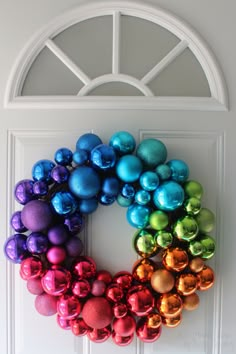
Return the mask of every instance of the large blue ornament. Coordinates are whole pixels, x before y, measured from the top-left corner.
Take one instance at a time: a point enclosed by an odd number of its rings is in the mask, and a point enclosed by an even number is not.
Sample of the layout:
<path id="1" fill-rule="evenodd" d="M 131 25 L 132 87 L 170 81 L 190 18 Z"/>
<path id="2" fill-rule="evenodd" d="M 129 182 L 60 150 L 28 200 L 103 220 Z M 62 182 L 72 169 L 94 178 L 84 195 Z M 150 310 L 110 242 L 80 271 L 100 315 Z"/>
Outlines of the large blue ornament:
<path id="1" fill-rule="evenodd" d="M 154 172 L 150 171 L 146 171 L 140 176 L 140 180 L 139 181 L 142 188 L 147 191 L 153 191 L 157 188 L 159 184 L 159 180 L 158 175 Z"/>
<path id="2" fill-rule="evenodd" d="M 32 170 L 32 176 L 34 180 L 39 181 L 43 181 L 50 182 L 51 180 L 51 172 L 55 165 L 55 163 L 49 160 L 41 160 L 37 162 L 36 162 L 33 167 Z"/>
<path id="3" fill-rule="evenodd" d="M 171 179 L 177 182 L 184 182 L 188 179 L 189 175 L 189 170 L 188 166 L 184 161 L 176 159 L 174 159 L 167 162 L 167 164 L 171 170 Z"/>
<path id="4" fill-rule="evenodd" d="M 109 145 L 112 146 L 118 155 L 121 156 L 125 155 L 130 154 L 135 150 L 136 143 L 134 137 L 129 133 L 125 131 L 122 131 L 114 133 L 110 140 Z"/>
<path id="5" fill-rule="evenodd" d="M 184 191 L 182 187 L 177 183 L 174 181 L 166 181 L 157 188 L 154 192 L 153 197 L 153 201 L 156 207 L 159 209 L 166 211 L 172 211 L 176 209 L 182 205 L 184 200 Z"/>
<path id="6" fill-rule="evenodd" d="M 70 165 L 72 161 L 72 151 L 70 149 L 66 148 L 59 148 L 55 153 L 54 158 L 58 165 L 59 164 L 64 166 L 69 165 Z"/>
<path id="7" fill-rule="evenodd" d="M 75 212 L 78 206 L 78 203 L 74 196 L 69 192 L 57 192 L 53 197 L 51 200 L 51 203 L 56 213 L 60 215 L 66 215 L 71 214 Z"/>
<path id="8" fill-rule="evenodd" d="M 80 200 L 79 207 L 80 212 L 83 214 L 89 214 L 95 212 L 98 206 L 98 202 L 97 198 L 92 198 L 90 199 L 86 199 Z"/>
<path id="9" fill-rule="evenodd" d="M 96 135 L 91 133 L 87 133 L 83 135 L 77 140 L 76 146 L 76 150 L 80 149 L 85 150 L 89 152 L 91 152 L 92 149 L 98 145 L 102 144 L 102 142 L 100 138 Z"/>
<path id="10" fill-rule="evenodd" d="M 126 155 L 122 157 L 121 157 L 119 161 L 117 162 L 116 169 L 117 176 L 124 182 L 129 183 L 134 182 L 138 180 L 141 174 L 143 168 L 141 160 L 137 157 L 133 155 Z"/>
<path id="11" fill-rule="evenodd" d="M 100 189 L 101 183 L 100 178 L 98 174 L 93 168 L 85 166 L 81 166 L 77 168 L 71 173 L 68 183 L 70 189 L 73 194 L 79 198 L 84 199 L 89 199 L 95 196 L 96 196 Z"/>
<path id="12" fill-rule="evenodd" d="M 159 165 L 160 164 L 164 163 L 167 157 L 167 150 L 165 145 L 159 140 L 150 138 L 151 139 L 146 139 L 141 142 L 137 148 L 136 155 L 140 158 L 143 163 L 144 167 L 147 169 L 153 169 Z"/>
<path id="13" fill-rule="evenodd" d="M 94 167 L 102 170 L 106 170 L 111 168 L 114 167 L 116 160 L 116 155 L 114 150 L 112 147 L 105 144 L 102 144 L 97 146 L 91 151 L 91 155 L 90 158 L 92 163 Z"/>
<path id="14" fill-rule="evenodd" d="M 143 228 L 147 226 L 149 222 L 149 218 L 151 211 L 151 210 L 149 207 L 140 205 L 135 203 L 128 208 L 127 213 L 127 219 L 130 225 L 137 228 Z"/>

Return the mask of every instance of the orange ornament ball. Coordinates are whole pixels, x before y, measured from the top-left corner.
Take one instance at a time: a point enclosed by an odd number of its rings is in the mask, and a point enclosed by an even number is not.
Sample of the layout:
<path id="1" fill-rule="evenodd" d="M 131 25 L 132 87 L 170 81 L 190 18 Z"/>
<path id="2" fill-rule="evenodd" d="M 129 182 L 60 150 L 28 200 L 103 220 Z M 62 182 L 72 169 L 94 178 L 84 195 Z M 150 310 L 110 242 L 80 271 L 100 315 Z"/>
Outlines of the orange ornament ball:
<path id="1" fill-rule="evenodd" d="M 192 272 L 197 273 L 201 271 L 202 271 L 203 268 L 205 263 L 204 263 L 203 259 L 199 257 L 196 257 L 192 259 L 189 263 L 189 267 Z"/>
<path id="2" fill-rule="evenodd" d="M 184 296 L 183 299 L 183 309 L 190 311 L 194 310 L 198 307 L 200 300 L 199 301 L 199 296 L 195 293 L 191 294 L 187 296 Z"/>
<path id="3" fill-rule="evenodd" d="M 183 307 L 183 303 L 181 297 L 176 293 L 165 293 L 167 294 L 163 294 L 157 302 L 157 306 L 161 315 L 162 316 L 166 318 L 178 317 L 181 312 Z"/>
<path id="4" fill-rule="evenodd" d="M 176 282 L 176 286 L 177 292 L 181 295 L 189 295 L 193 293 L 197 290 L 198 283 L 198 279 L 196 275 L 189 273 L 185 273 L 187 274 L 182 274 L 177 278 Z"/>
<path id="5" fill-rule="evenodd" d="M 163 294 L 169 292 L 174 287 L 175 281 L 173 274 L 165 269 L 158 269 L 152 274 L 151 279 L 151 285 L 154 290 L 159 293 Z"/>
<path id="6" fill-rule="evenodd" d="M 162 323 L 166 326 L 170 328 L 174 328 L 178 326 L 181 322 L 182 318 L 182 315 L 181 314 L 176 317 L 170 318 L 164 318 L 162 319 Z"/>
<path id="7" fill-rule="evenodd" d="M 85 304 L 82 311 L 82 316 L 83 318 L 85 323 L 89 326 L 96 329 L 101 329 L 108 326 L 111 322 L 113 317 L 113 313 L 112 308 L 109 302 L 105 298 L 101 297 L 93 297 L 95 298 L 90 298 Z"/>
<path id="8" fill-rule="evenodd" d="M 143 259 L 136 261 L 133 266 L 132 273 L 133 278 L 138 281 L 142 283 L 149 282 L 156 268 L 156 264 L 151 260 L 147 258 L 143 258 Z"/>
<path id="9" fill-rule="evenodd" d="M 186 251 L 178 247 L 174 248 L 170 248 L 165 251 L 163 255 L 163 264 L 166 268 L 168 270 L 179 272 L 183 270 L 188 264 L 188 256 Z"/>
<path id="10" fill-rule="evenodd" d="M 198 282 L 199 280 L 198 286 L 198 290 L 205 291 L 203 290 L 207 290 L 213 286 L 214 280 L 214 273 L 212 269 L 208 266 L 205 265 L 202 271 L 197 274 Z"/>

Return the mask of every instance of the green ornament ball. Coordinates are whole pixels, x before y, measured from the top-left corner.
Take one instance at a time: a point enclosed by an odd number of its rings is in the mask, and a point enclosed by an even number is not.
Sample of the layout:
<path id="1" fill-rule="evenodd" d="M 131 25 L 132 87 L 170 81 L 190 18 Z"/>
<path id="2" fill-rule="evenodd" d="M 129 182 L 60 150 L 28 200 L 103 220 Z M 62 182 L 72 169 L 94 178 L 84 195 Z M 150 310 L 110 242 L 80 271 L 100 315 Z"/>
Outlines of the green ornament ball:
<path id="1" fill-rule="evenodd" d="M 201 256 L 201 258 L 206 259 L 210 259 L 214 256 L 216 245 L 215 246 L 215 241 L 211 236 L 207 235 L 202 235 L 200 239 L 200 242 L 202 246 L 203 250 Z"/>
<path id="2" fill-rule="evenodd" d="M 200 199 L 199 199 L 195 197 L 191 197 L 187 199 L 184 204 L 184 207 L 186 211 L 189 215 L 195 215 L 199 213 L 201 209 L 201 203 Z"/>
<path id="3" fill-rule="evenodd" d="M 144 229 L 141 230 L 136 232 L 133 239 L 133 245 L 135 250 L 140 256 L 144 258 L 148 258 L 153 256 L 157 253 L 158 247 L 154 237 L 150 232 L 150 230 Z"/>
<path id="4" fill-rule="evenodd" d="M 153 212 L 152 212 L 149 218 L 149 223 L 152 229 L 158 230 L 162 230 L 166 228 L 169 222 L 168 217 L 168 216 L 165 212 L 158 210 Z"/>
<path id="5" fill-rule="evenodd" d="M 192 256 L 197 257 L 195 256 L 199 256 L 201 255 L 203 251 L 203 247 L 200 241 L 194 240 L 190 242 L 189 247 L 189 251 Z"/>
<path id="6" fill-rule="evenodd" d="M 215 217 L 212 211 L 206 208 L 202 208 L 198 214 L 196 215 L 195 219 L 198 225 L 199 229 L 200 232 L 204 233 L 208 233 L 212 231 L 215 225 Z"/>
<path id="7" fill-rule="evenodd" d="M 188 180 L 184 185 L 184 190 L 186 195 L 191 198 L 191 197 L 195 197 L 196 198 L 201 199 L 203 193 L 203 189 L 200 183 L 196 181 L 192 180 Z"/>
<path id="8" fill-rule="evenodd" d="M 161 248 L 167 248 L 171 245 L 173 241 L 173 237 L 171 233 L 163 230 L 159 231 L 155 234 L 156 242 Z"/>
<path id="9" fill-rule="evenodd" d="M 197 235 L 198 233 L 198 227 L 197 223 L 194 218 L 193 218 L 189 216 L 185 216 L 177 221 L 174 227 L 173 233 L 175 237 L 176 237 L 180 240 L 189 241 L 193 240 Z"/>

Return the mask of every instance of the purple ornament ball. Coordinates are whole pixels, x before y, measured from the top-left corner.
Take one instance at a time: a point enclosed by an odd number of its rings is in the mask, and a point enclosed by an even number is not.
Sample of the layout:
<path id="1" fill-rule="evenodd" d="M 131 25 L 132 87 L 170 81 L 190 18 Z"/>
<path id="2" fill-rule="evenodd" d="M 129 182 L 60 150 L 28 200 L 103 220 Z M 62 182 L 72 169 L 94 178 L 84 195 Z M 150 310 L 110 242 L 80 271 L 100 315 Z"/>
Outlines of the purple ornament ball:
<path id="1" fill-rule="evenodd" d="M 49 205 L 45 202 L 38 200 L 33 200 L 26 204 L 23 209 L 22 212 L 21 216 L 23 224 L 30 230 L 34 232 L 37 232 L 42 231 L 46 229 L 51 225 L 53 220 L 53 216 L 52 211 Z"/>
<path id="2" fill-rule="evenodd" d="M 79 257 L 83 250 L 83 244 L 81 240 L 77 237 L 75 236 L 73 237 L 72 237 L 66 242 L 65 246 L 67 253 L 69 257 Z"/>
<path id="3" fill-rule="evenodd" d="M 61 183 L 63 183 L 67 181 L 69 176 L 69 171 L 66 167 L 61 165 L 58 165 L 54 167 L 51 172 L 51 176 L 54 181 L 60 184 Z"/>
<path id="4" fill-rule="evenodd" d="M 10 223 L 13 229 L 17 232 L 22 233 L 26 231 L 27 231 L 27 229 L 22 222 L 21 217 L 21 211 L 17 211 L 15 212 L 14 212 L 11 218 Z"/>
<path id="5" fill-rule="evenodd" d="M 54 245 L 61 245 L 67 240 L 69 236 L 68 229 L 63 224 L 59 224 L 52 227 L 48 230 L 48 238 L 50 242 Z"/>
<path id="6" fill-rule="evenodd" d="M 14 193 L 16 201 L 19 203 L 23 205 L 24 205 L 33 199 L 34 199 L 33 186 L 34 182 L 31 180 L 27 179 L 19 181 L 17 184 L 16 184 Z"/>
<path id="7" fill-rule="evenodd" d="M 46 181 L 41 181 L 41 180 L 39 181 L 35 181 L 33 187 L 33 191 L 36 196 L 43 196 L 47 195 L 48 191 L 48 185 Z"/>
<path id="8" fill-rule="evenodd" d="M 6 257 L 11 261 L 14 263 L 21 263 L 28 256 L 28 252 L 26 244 L 27 236 L 22 234 L 15 234 L 7 239 L 5 243 L 4 249 Z"/>
<path id="9" fill-rule="evenodd" d="M 70 215 L 69 215 L 65 218 L 64 223 L 72 234 L 76 234 L 81 232 L 83 230 L 84 226 L 84 219 L 82 215 L 80 213 L 76 212 L 74 214 Z"/>
<path id="10" fill-rule="evenodd" d="M 47 236 L 44 234 L 40 232 L 33 232 L 28 236 L 27 241 L 27 247 L 29 252 L 39 254 L 45 253 L 47 250 L 49 245 L 49 241 Z"/>

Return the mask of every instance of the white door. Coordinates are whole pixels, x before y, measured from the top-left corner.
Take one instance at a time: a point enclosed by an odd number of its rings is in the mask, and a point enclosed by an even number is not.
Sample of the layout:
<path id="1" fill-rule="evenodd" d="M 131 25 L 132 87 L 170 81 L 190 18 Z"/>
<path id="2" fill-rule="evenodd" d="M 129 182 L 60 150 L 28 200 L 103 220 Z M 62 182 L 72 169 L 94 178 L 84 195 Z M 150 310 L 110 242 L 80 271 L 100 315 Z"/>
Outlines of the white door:
<path id="1" fill-rule="evenodd" d="M 101 34 L 97 34 L 92 20 L 82 23 L 82 37 L 75 37 L 76 25 L 63 33 L 63 23 L 55 41 L 57 48 L 47 37 L 47 48 L 32 65 L 32 69 L 21 88 L 26 98 L 15 100 L 14 94 L 5 96 L 15 79 L 10 74 L 20 52 L 32 35 L 40 31 L 35 37 L 35 44 L 39 35 L 47 32 L 44 26 L 74 7 L 74 1 L 42 1 L 33 3 L 25 0 L 6 2 L 1 5 L 0 23 L 1 49 L 0 69 L 1 87 L 0 149 L 1 153 L 0 214 L 0 244 L 2 249 L 6 239 L 13 232 L 8 223 L 12 212 L 20 207 L 14 201 L 13 193 L 16 182 L 25 178 L 30 178 L 32 165 L 41 158 L 52 159 L 56 150 L 65 146 L 74 150 L 77 139 L 86 132 L 95 132 L 106 144 L 115 131 L 126 130 L 133 134 L 137 142 L 152 137 L 162 140 L 168 148 L 168 159 L 177 158 L 184 160 L 189 165 L 191 178 L 200 181 L 204 188 L 203 205 L 216 213 L 216 226 L 212 234 L 217 240 L 216 256 L 208 263 L 214 268 L 216 277 L 215 286 L 208 291 L 200 293 L 200 306 L 195 312 L 184 311 L 182 323 L 176 328 L 164 328 L 161 337 L 152 344 L 143 343 L 136 339 L 129 346 L 121 348 L 113 343 L 111 339 L 101 344 L 90 342 L 84 337 L 75 337 L 70 330 L 63 330 L 57 325 L 55 316 L 45 317 L 38 314 L 34 307 L 34 296 L 27 291 L 26 284 L 19 276 L 19 267 L 7 262 L 2 251 L 0 252 L 1 306 L 0 327 L 1 353 L 6 354 L 66 354 L 87 354 L 112 353 L 147 354 L 156 353 L 232 354 L 236 352 L 234 298 L 236 261 L 234 256 L 235 238 L 235 187 L 236 171 L 234 162 L 235 148 L 235 109 L 234 100 L 235 54 L 232 50 L 235 6 L 233 0 L 227 1 L 227 6 L 211 0 L 194 3 L 182 0 L 175 4 L 171 1 L 151 1 L 155 5 L 162 6 L 192 25 L 210 45 L 218 58 L 228 85 L 230 109 L 224 111 L 225 95 L 219 92 L 218 100 L 208 100 L 209 93 L 216 67 L 203 75 L 204 62 L 199 63 L 196 59 L 198 53 L 189 53 L 196 43 L 192 43 L 185 56 L 181 56 L 186 48 L 184 40 L 178 47 L 176 39 L 159 26 L 160 37 L 155 43 L 155 25 L 145 25 L 142 19 L 138 24 L 142 41 L 140 46 L 132 16 L 132 5 L 137 10 L 137 6 L 123 1 L 114 3 L 118 7 L 122 4 L 129 7 L 128 21 L 119 22 L 120 11 L 115 11 L 116 34 L 107 31 L 106 26 L 113 25 L 111 16 L 104 24 L 98 22 Z M 113 273 L 122 270 L 130 271 L 137 257 L 132 248 L 131 241 L 135 230 L 126 222 L 126 209 L 114 204 L 108 207 L 99 206 L 98 210 L 88 218 L 84 234 L 87 253 L 95 259 L 99 269 L 107 269 Z M 158 81 L 150 83 L 151 91 L 161 96 L 160 103 L 149 98 L 145 102 L 139 93 L 149 96 L 149 90 L 126 77 L 118 86 L 92 87 L 103 98 L 88 101 L 84 100 L 79 107 L 75 100 L 65 98 L 88 82 L 84 73 L 86 67 L 92 78 L 100 77 L 109 67 L 115 75 L 123 64 L 123 70 L 141 79 L 150 74 L 141 83 L 149 83 L 152 68 L 159 70 L 155 65 L 163 56 L 166 60 L 161 63 L 163 74 Z M 102 49 L 102 37 L 112 43 L 117 34 L 131 42 Z M 50 103 L 44 99 L 35 100 L 30 95 L 53 95 L 55 91 L 64 98 L 51 97 Z M 70 62 L 71 55 L 80 53 L 80 67 Z M 125 91 L 125 99 L 113 100 L 104 96 L 122 95 Z M 121 50 L 122 65 L 116 56 L 118 46 Z M 67 56 L 57 50 L 64 43 Z M 96 53 L 90 46 L 95 36 Z M 158 58 L 158 44 L 164 51 Z M 136 96 L 133 101 L 126 100 L 127 96 Z M 176 53 L 167 56 L 173 47 Z M 70 47 L 70 37 L 75 43 Z M 113 64 L 108 61 L 112 56 Z M 106 6 L 107 0 L 100 7 Z M 56 51 L 57 61 L 53 56 Z M 75 9 L 77 15 L 81 10 Z M 25 53 L 21 58 L 27 59 Z M 172 23 L 171 31 L 176 24 Z M 162 96 L 170 96 L 167 100 Z"/>

